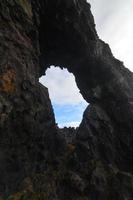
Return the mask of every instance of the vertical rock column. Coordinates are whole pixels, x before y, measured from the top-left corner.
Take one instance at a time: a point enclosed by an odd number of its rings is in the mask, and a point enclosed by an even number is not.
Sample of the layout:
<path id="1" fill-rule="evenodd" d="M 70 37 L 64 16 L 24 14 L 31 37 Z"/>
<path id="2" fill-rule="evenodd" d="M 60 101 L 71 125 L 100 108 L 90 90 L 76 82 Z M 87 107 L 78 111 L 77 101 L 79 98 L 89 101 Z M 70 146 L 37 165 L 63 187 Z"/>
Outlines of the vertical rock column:
<path id="1" fill-rule="evenodd" d="M 32 21 L 33 18 L 30 1 L 20 0 L 9 1 L 5 0 L 1 0 L 0 3 L 0 195 L 7 195 L 11 192 L 17 190 L 21 181 L 27 176 L 34 173 L 42 171 L 47 167 L 46 160 L 46 154 L 53 148 L 54 142 L 54 136 L 56 132 L 55 123 L 52 107 L 49 98 L 47 89 L 39 84 L 39 64 L 38 60 L 39 54 L 37 31 L 35 26 Z"/>

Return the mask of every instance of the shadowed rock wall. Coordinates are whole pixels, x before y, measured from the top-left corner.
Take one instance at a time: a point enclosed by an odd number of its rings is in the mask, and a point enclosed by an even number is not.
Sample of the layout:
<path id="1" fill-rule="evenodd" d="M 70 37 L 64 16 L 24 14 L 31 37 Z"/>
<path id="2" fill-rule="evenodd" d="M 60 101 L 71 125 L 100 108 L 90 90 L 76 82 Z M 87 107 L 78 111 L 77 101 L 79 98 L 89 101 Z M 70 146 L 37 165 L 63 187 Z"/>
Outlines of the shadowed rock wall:
<path id="1" fill-rule="evenodd" d="M 131 72 L 123 66 L 122 62 L 114 58 L 108 45 L 99 39 L 95 29 L 94 20 L 90 10 L 90 5 L 84 0 L 48 0 L 1 0 L 0 3 L 0 139 L 0 198 L 18 200 L 24 199 L 75 200 L 131 200 L 133 196 L 133 145 L 133 122 L 133 76 Z M 76 138 L 70 142 L 66 141 L 56 125 L 52 108 L 47 89 L 39 83 L 39 77 L 44 74 L 47 68 L 52 64 L 58 66 L 64 67 L 74 74 L 76 81 L 81 93 L 85 99 L 90 105 L 84 113 L 83 119 L 78 129 Z"/>
<path id="2" fill-rule="evenodd" d="M 100 133 L 102 134 L 96 136 L 98 140 L 102 140 L 101 138 L 107 137 L 106 138 L 112 147 L 107 146 L 101 141 L 98 142 L 105 152 L 111 152 L 106 157 L 109 162 L 114 162 L 118 164 L 120 168 L 127 171 L 132 169 L 133 157 L 133 151 L 132 147 L 133 137 L 132 133 L 133 129 L 133 75 L 129 70 L 124 67 L 122 62 L 114 58 L 108 45 L 98 38 L 95 28 L 93 17 L 90 10 L 90 5 L 83 1 L 59 1 L 45 2 L 40 16 L 40 39 L 41 61 L 42 70 L 45 72 L 46 68 L 51 65 L 58 65 L 66 68 L 75 75 L 76 83 L 79 88 L 81 93 L 85 99 L 90 105 L 85 114 L 88 119 L 87 122 L 88 129 L 92 129 L 90 126 L 97 130 L 91 130 L 94 131 L 99 132 L 104 126 L 106 134 Z M 82 137 L 82 133 L 78 133 L 80 140 Z M 80 128 L 82 129 L 84 123 L 84 118 Z M 100 123 L 99 127 L 97 123 Z M 113 158 L 110 158 L 111 154 Z M 95 118 L 98 122 L 95 121 Z"/>

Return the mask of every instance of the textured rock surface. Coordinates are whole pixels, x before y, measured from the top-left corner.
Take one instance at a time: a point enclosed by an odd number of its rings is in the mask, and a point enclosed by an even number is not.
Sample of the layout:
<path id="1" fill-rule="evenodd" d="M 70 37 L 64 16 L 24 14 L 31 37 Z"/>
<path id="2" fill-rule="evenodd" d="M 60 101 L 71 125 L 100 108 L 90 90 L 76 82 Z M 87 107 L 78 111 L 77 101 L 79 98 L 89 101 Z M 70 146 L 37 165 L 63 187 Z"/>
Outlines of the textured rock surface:
<path id="1" fill-rule="evenodd" d="M 0 3 L 0 139 L 0 195 L 2 199 L 15 200 L 29 199 L 40 200 L 107 200 L 133 200 L 133 128 L 133 76 L 131 72 L 123 66 L 123 63 L 114 58 L 108 45 L 99 39 L 95 29 L 94 21 L 90 9 L 90 5 L 84 0 L 1 0 Z M 66 142 L 55 123 L 54 116 L 47 89 L 39 84 L 39 78 L 51 64 L 57 65 L 66 68 L 74 74 L 78 86 L 82 95 L 90 105 L 84 113 L 83 119 L 75 137 Z"/>

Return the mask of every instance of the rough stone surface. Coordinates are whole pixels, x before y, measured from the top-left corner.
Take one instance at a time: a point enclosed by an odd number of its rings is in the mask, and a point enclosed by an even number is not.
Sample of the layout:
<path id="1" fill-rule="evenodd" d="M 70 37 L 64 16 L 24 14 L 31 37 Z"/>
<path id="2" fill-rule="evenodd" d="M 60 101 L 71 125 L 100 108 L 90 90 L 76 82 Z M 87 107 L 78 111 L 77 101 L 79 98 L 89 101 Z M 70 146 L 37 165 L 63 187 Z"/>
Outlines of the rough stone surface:
<path id="1" fill-rule="evenodd" d="M 17 200 L 82 200 L 133 200 L 133 103 L 133 75 L 129 70 L 124 67 L 122 62 L 114 58 L 108 45 L 98 38 L 95 28 L 94 20 L 90 10 L 90 5 L 84 0 L 1 0 L 0 3 L 0 140 L 0 199 Z M 83 97 L 91 105 L 85 110 L 82 122 L 76 132 L 76 138 L 71 136 L 67 138 L 61 132 L 55 123 L 54 115 L 47 89 L 39 83 L 39 77 L 44 74 L 47 68 L 52 64 L 56 66 L 64 67 L 74 74 L 78 86 Z"/>

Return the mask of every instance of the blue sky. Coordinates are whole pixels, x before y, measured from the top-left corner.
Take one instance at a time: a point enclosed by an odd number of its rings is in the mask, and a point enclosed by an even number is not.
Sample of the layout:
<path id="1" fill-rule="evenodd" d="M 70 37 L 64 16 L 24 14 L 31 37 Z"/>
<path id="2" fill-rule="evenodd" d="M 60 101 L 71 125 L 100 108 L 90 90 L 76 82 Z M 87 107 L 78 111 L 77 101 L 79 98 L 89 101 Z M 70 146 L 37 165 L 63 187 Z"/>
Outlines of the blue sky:
<path id="1" fill-rule="evenodd" d="M 73 74 L 68 72 L 66 68 L 62 70 L 58 67 L 51 66 L 46 72 L 46 76 L 44 76 L 40 78 L 40 82 L 48 88 L 49 90 L 50 99 L 51 99 L 54 110 L 56 121 L 58 123 L 59 127 L 69 126 L 76 127 L 78 126 L 82 119 L 82 116 L 84 111 L 88 104 L 83 98 L 78 89 Z"/>
<path id="2" fill-rule="evenodd" d="M 87 106 L 85 102 L 81 102 L 81 103 L 73 105 L 65 104 L 67 105 L 60 105 L 54 104 L 54 111 L 56 114 L 56 119 L 60 127 L 69 126 L 75 127 L 78 126 L 82 119 L 82 115 L 84 110 L 85 110 L 86 106 Z"/>
<path id="3" fill-rule="evenodd" d="M 88 0 L 91 5 L 91 9 L 95 19 L 96 27 L 98 34 L 102 40 L 109 44 L 114 55 L 116 57 L 124 62 L 124 65 L 132 71 L 133 71 L 133 12 L 133 0 Z M 81 95 L 76 85 L 75 80 L 73 75 L 69 73 L 66 69 L 62 70 L 59 68 L 52 67 L 48 69 L 45 77 L 41 77 L 40 82 L 46 86 L 49 90 L 50 97 L 51 99 L 55 114 L 56 121 L 60 127 L 67 126 L 74 126 L 74 127 L 78 126 L 81 121 L 83 113 L 88 104 L 84 100 Z"/>

